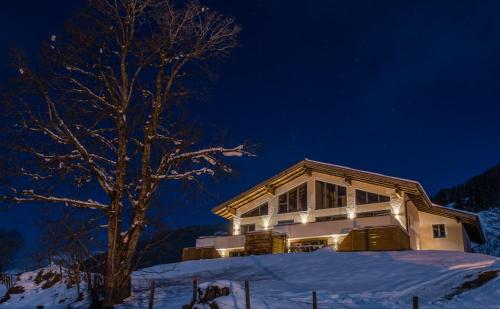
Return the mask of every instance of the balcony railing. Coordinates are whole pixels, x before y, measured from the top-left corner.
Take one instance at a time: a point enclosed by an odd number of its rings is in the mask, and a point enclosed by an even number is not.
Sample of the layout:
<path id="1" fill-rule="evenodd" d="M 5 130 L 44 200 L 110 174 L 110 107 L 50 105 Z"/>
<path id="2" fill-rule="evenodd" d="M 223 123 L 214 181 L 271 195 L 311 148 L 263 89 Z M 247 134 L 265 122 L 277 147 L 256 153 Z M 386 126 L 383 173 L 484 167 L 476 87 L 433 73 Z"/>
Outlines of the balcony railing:
<path id="1" fill-rule="evenodd" d="M 343 234 L 347 234 L 353 229 L 384 226 L 399 225 L 396 219 L 390 214 L 385 216 L 366 217 L 360 218 L 339 220 L 318 222 L 298 223 L 274 226 L 273 230 L 282 233 L 286 233 L 289 239 L 312 238 Z M 213 236 L 201 237 L 196 240 L 196 248 L 211 247 L 218 249 L 245 248 L 245 235 L 230 235 L 228 236 Z"/>
<path id="2" fill-rule="evenodd" d="M 213 247 L 217 249 L 243 248 L 245 245 L 245 235 L 230 235 L 228 236 L 213 236 L 201 237 L 196 240 L 196 247 L 200 248 L 201 247 Z"/>
<path id="3" fill-rule="evenodd" d="M 399 224 L 391 214 L 386 216 L 380 216 L 349 219 L 331 221 L 300 223 L 285 225 L 275 226 L 274 230 L 285 233 L 292 239 L 299 238 L 307 238 L 343 234 L 347 234 L 350 230 L 358 228 L 381 226 L 395 225 Z"/>

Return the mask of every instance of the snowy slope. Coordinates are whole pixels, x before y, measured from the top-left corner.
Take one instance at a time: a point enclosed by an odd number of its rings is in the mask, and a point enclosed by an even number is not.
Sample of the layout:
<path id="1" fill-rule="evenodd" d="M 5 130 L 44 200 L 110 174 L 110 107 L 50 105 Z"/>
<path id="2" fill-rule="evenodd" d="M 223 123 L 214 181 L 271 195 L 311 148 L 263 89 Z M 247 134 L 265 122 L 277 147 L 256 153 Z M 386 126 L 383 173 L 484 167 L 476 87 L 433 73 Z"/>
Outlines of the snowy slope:
<path id="1" fill-rule="evenodd" d="M 29 272 L 25 272 L 19 276 L 16 286 L 21 286 L 24 288 L 25 292 L 21 294 L 15 294 L 11 295 L 9 300 L 0 304 L 0 308 L 36 308 L 36 306 L 41 305 L 46 306 L 43 308 L 67 308 L 67 305 L 72 304 L 83 308 L 87 308 L 85 300 L 77 303 L 74 301 L 78 298 L 76 288 L 68 288 L 64 282 L 59 282 L 49 288 L 43 288 L 43 284 L 46 282 L 45 280 L 36 285 L 35 278 L 41 269 L 45 273 L 50 272 L 55 273 L 59 273 L 59 267 L 52 265 L 44 268 Z M 1 299 L 4 294 L 0 294 L 0 299 Z"/>
<path id="2" fill-rule="evenodd" d="M 325 248 L 313 253 L 298 253 L 197 261 L 160 265 L 135 272 L 133 277 L 134 295 L 118 308 L 147 308 L 149 280 L 155 280 L 157 289 L 155 295 L 155 308 L 180 308 L 183 304 L 188 303 L 192 294 L 192 278 L 197 277 L 202 285 L 217 281 L 219 285 L 229 286 L 233 294 L 216 299 L 221 308 L 244 308 L 244 280 L 250 280 L 252 308 L 311 308 L 311 291 L 316 289 L 320 308 L 410 308 L 412 295 L 418 295 L 421 300 L 421 308 L 500 308 L 500 279 L 497 277 L 478 288 L 463 293 L 450 300 L 444 298 L 464 282 L 475 279 L 478 274 L 487 270 L 500 269 L 500 259 L 487 255 L 440 251 L 421 251 L 338 253 Z M 28 285 L 29 289 L 21 300 L 19 295 L 15 295 L 6 303 L 0 305 L 0 309 L 17 307 L 32 308 L 39 303 L 47 306 L 44 308 L 66 308 L 67 303 L 58 305 L 57 300 L 61 298 L 74 298 L 76 293 L 71 289 L 56 285 L 53 291 L 36 291 L 24 275 L 19 285 Z"/>
<path id="3" fill-rule="evenodd" d="M 495 256 L 500 257 L 500 208 L 491 208 L 491 209 L 484 211 L 479 212 L 480 219 L 489 245 L 490 254 Z"/>

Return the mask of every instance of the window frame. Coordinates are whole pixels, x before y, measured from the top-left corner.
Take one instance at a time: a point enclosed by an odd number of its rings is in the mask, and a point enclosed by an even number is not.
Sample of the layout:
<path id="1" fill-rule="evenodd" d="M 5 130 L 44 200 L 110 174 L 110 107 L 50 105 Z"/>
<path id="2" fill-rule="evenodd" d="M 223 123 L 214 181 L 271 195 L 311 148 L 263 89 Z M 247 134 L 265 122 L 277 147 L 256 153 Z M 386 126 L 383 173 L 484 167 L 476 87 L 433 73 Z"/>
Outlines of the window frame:
<path id="1" fill-rule="evenodd" d="M 346 220 L 348 219 L 347 214 L 339 214 L 341 215 L 337 215 L 321 216 L 315 217 L 315 222 L 326 222 L 333 221 Z"/>
<path id="2" fill-rule="evenodd" d="M 276 226 L 281 226 L 295 224 L 295 221 L 292 219 L 288 219 L 290 220 L 278 220 L 276 224 Z"/>
<path id="3" fill-rule="evenodd" d="M 308 192 L 308 184 L 309 183 L 305 182 L 279 195 L 278 196 L 278 208 L 277 213 L 282 214 L 298 212 L 307 211 L 308 207 L 308 198 L 307 200 Z M 292 210 L 290 207 L 290 195 L 295 196 L 295 206 Z M 305 200 L 300 199 L 302 198 L 300 189 L 305 187 Z M 287 204 L 283 204 L 282 197 L 285 197 Z M 282 211 L 282 206 L 286 205 L 286 211 Z M 305 205 L 305 210 L 302 206 Z"/>
<path id="4" fill-rule="evenodd" d="M 239 231 L 240 229 L 240 234 L 244 234 L 250 232 L 252 232 L 256 230 L 255 227 L 256 229 L 256 224 L 252 223 L 253 224 L 244 224 L 240 225 Z M 247 231 L 243 231 L 244 227 L 252 227 L 253 225 L 253 229 L 248 229 Z"/>
<path id="5" fill-rule="evenodd" d="M 431 225 L 432 231 L 433 239 L 442 239 L 447 238 L 447 233 L 446 224 L 442 223 L 438 223 L 436 224 L 432 224 L 432 227 Z M 437 227 L 438 235 L 436 235 L 435 231 L 435 227 Z M 442 225 L 442 231 L 440 228 Z"/>
<path id="6" fill-rule="evenodd" d="M 320 180 L 315 180 L 315 210 L 329 209 L 345 207 L 347 206 L 347 187 L 337 184 Z M 323 205 L 329 203 L 325 203 L 324 198 L 328 196 L 331 198 L 330 194 L 322 194 L 320 195 L 318 190 L 320 186 L 324 187 L 325 189 L 328 188 L 328 185 L 334 186 L 333 197 L 333 202 L 331 207 L 323 207 Z M 344 190 L 344 195 L 342 195 L 343 199 L 339 194 L 340 189 Z M 322 203 L 319 203 L 320 198 Z"/>
<path id="7" fill-rule="evenodd" d="M 378 210 L 363 212 L 358 212 L 356 215 L 357 218 L 376 217 L 383 216 L 387 216 L 391 215 L 391 210 L 389 209 L 386 209 L 382 210 Z"/>
<path id="8" fill-rule="evenodd" d="M 240 215 L 242 216 L 239 217 L 243 218 L 247 218 L 256 217 L 265 216 L 269 214 L 269 204 L 268 202 L 264 202 L 258 206 Z M 262 211 L 262 210 L 265 206 L 266 211 L 265 215 Z M 250 214 L 255 211 L 258 211 L 258 214 Z"/>
<path id="9" fill-rule="evenodd" d="M 355 193 L 354 195 L 355 201 L 355 205 L 365 205 L 383 203 L 389 203 L 390 201 L 390 196 L 373 192 L 368 191 L 359 189 L 355 189 Z M 365 195 L 365 202 L 361 203 L 358 202 L 358 192 L 360 193 L 364 193 Z M 377 196 L 377 202 L 369 202 L 369 195 L 373 195 Z M 383 199 L 387 198 L 387 200 L 385 201 L 380 201 L 381 196 Z"/>

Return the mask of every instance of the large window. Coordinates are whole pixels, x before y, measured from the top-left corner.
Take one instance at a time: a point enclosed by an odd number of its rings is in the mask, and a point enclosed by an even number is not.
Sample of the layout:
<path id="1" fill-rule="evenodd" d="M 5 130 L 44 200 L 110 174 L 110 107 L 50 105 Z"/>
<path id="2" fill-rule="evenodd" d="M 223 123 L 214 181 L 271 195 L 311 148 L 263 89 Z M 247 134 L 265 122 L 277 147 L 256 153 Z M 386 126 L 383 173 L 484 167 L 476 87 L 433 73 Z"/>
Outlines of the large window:
<path id="1" fill-rule="evenodd" d="M 322 209 L 340 207 L 345 207 L 347 204 L 347 200 L 346 187 L 340 186 L 333 184 L 320 181 L 316 181 L 316 209 Z"/>
<path id="2" fill-rule="evenodd" d="M 268 215 L 268 204 L 267 202 L 247 212 L 242 214 L 241 217 L 245 218 L 248 217 L 254 217 L 259 216 Z"/>
<path id="3" fill-rule="evenodd" d="M 374 193 L 360 190 L 356 190 L 356 204 L 359 205 L 376 203 L 389 202 L 390 199 L 389 196 L 381 195 Z"/>
<path id="4" fill-rule="evenodd" d="M 334 221 L 347 219 L 347 215 L 331 215 L 333 216 L 328 216 L 316 217 L 316 222 Z"/>
<path id="5" fill-rule="evenodd" d="M 391 215 L 391 210 L 379 210 L 381 211 L 364 212 L 360 212 L 356 214 L 357 219 L 358 218 L 371 217 L 382 216 L 386 216 Z"/>
<path id="6" fill-rule="evenodd" d="M 285 213 L 301 211 L 307 211 L 307 183 L 305 183 L 283 194 L 279 195 L 279 202 L 278 213 Z"/>
<path id="7" fill-rule="evenodd" d="M 240 230 L 241 234 L 244 234 L 250 232 L 255 231 L 255 224 L 245 224 L 240 226 Z"/>
<path id="8" fill-rule="evenodd" d="M 434 224 L 433 226 L 432 224 L 433 232 L 433 238 L 444 238 L 446 237 L 446 233 L 445 226 L 444 224 Z"/>

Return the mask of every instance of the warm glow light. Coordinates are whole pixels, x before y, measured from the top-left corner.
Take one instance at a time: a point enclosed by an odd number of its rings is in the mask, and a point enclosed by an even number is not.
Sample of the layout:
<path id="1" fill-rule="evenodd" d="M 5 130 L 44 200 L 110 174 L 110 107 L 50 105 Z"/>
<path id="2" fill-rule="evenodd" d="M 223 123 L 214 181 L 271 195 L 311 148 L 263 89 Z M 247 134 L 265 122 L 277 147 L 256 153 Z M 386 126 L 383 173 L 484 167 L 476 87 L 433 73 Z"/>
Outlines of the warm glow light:
<path id="1" fill-rule="evenodd" d="M 233 235 L 239 235 L 240 233 L 240 219 L 238 218 L 234 218 L 233 221 Z"/>
<path id="2" fill-rule="evenodd" d="M 346 212 L 347 210 L 347 217 L 350 219 L 354 219 L 356 216 L 356 211 L 357 211 L 356 207 L 347 207 Z"/>
<path id="3" fill-rule="evenodd" d="M 333 246 L 334 250 L 337 250 L 338 248 L 339 243 L 340 235 L 331 235 L 331 236 L 333 240 Z"/>
<path id="4" fill-rule="evenodd" d="M 268 230 L 270 227 L 270 223 L 269 225 L 271 217 L 269 216 L 262 216 L 262 218 L 263 226 L 264 230 Z"/>
<path id="5" fill-rule="evenodd" d="M 393 194 L 395 195 L 392 195 L 390 201 L 391 213 L 394 215 L 400 215 L 401 213 L 402 208 L 403 204 L 403 200 L 402 198 L 397 196 L 397 194 Z"/>
<path id="6" fill-rule="evenodd" d="M 300 215 L 301 222 L 302 224 L 306 224 L 308 221 L 309 213 L 307 212 L 302 212 L 298 215 Z"/>
<path id="7" fill-rule="evenodd" d="M 227 257 L 227 250 L 225 249 L 217 249 L 218 252 L 221 256 L 222 257 L 224 258 Z"/>

